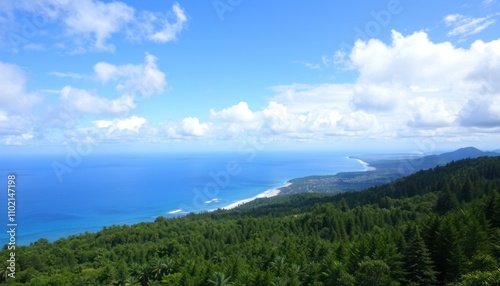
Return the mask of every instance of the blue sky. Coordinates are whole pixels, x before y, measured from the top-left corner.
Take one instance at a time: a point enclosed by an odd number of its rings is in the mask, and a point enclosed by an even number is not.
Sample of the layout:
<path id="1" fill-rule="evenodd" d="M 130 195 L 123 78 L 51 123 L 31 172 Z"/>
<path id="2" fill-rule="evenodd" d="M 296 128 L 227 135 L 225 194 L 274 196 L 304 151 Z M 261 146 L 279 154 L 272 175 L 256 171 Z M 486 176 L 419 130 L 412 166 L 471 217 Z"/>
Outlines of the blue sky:
<path id="1" fill-rule="evenodd" d="M 35 150 L 82 144 L 105 146 L 110 150 L 127 151 L 139 147 L 168 150 L 237 149 L 241 142 L 257 142 L 275 149 L 332 149 L 353 150 L 364 149 L 429 151 L 473 145 L 485 149 L 498 149 L 500 135 L 500 5 L 498 0 L 468 1 L 413 1 L 409 0 L 355 1 L 340 4 L 334 1 L 271 1 L 264 3 L 241 0 L 179 1 L 21 0 L 0 2 L 0 106 L 0 144 L 2 149 Z"/>

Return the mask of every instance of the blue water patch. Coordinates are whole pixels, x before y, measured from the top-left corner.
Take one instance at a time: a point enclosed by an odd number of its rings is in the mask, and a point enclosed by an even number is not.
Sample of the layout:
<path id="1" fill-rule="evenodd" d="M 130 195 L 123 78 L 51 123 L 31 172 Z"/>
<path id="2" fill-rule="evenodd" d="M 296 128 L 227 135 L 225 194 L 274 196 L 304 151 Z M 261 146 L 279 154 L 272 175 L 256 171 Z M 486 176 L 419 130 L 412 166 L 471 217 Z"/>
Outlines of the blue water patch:
<path id="1" fill-rule="evenodd" d="M 280 186 L 290 179 L 304 176 L 333 174 L 345 171 L 360 171 L 365 168 L 354 160 L 347 159 L 345 154 L 318 152 L 260 152 L 255 157 L 243 154 L 229 153 L 206 153 L 101 155 L 93 154 L 85 158 L 69 172 L 65 173 L 60 181 L 53 168 L 53 162 L 65 163 L 64 158 L 48 156 L 33 156 L 11 160 L 3 160 L 0 170 L 0 176 L 6 185 L 7 174 L 16 173 L 17 194 L 16 220 L 18 224 L 17 243 L 26 245 L 41 238 L 52 240 L 74 234 L 97 231 L 106 226 L 137 223 L 143 221 L 152 221 L 159 215 L 168 217 L 179 216 L 191 211 L 197 212 L 221 208 L 242 200 L 254 197 L 263 192 Z M 1 232 L 1 245 L 7 242 L 6 232 Z M 7 205 L 7 195 L 0 197 L 0 204 Z M 1 220 L 7 225 L 7 215 Z"/>

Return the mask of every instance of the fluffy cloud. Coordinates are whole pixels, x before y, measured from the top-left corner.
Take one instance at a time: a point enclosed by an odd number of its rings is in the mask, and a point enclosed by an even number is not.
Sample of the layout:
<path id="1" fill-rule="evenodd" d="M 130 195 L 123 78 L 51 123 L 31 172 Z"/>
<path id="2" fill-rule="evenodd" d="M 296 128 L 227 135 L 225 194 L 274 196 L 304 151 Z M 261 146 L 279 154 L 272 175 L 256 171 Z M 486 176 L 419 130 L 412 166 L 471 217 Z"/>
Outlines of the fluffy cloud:
<path id="1" fill-rule="evenodd" d="M 127 112 L 134 108 L 135 108 L 134 98 L 129 95 L 124 95 L 117 99 L 112 100 L 95 95 L 85 90 L 74 88 L 70 86 L 67 86 L 62 89 L 60 99 L 63 107 L 69 111 L 74 111 L 84 113 L 92 113 L 96 114 L 107 113 L 122 113 Z"/>
<path id="2" fill-rule="evenodd" d="M 42 100 L 41 96 L 26 91 L 26 84 L 27 80 L 24 71 L 18 66 L 11 64 L 0 62 L 0 85 L 2 90 L 0 93 L 0 110 L 16 112 L 21 111 L 28 111 Z"/>
<path id="3" fill-rule="evenodd" d="M 146 123 L 146 119 L 135 116 L 124 119 L 104 120 L 100 120 L 92 121 L 96 128 L 103 129 L 107 129 L 111 133 L 115 131 L 132 131 L 138 133 L 140 128 Z"/>
<path id="4" fill-rule="evenodd" d="M 67 34 L 73 38 L 77 38 L 89 41 L 95 50 L 100 51 L 113 51 L 115 47 L 107 42 L 112 35 L 121 30 L 124 25 L 133 19 L 134 15 L 134 9 L 121 2 L 114 2 L 106 3 L 99 1 L 89 0 L 77 1 L 79 2 L 70 1 L 61 7 L 64 11 L 62 14 L 62 20 L 65 25 Z M 86 43 L 81 43 L 81 46 L 86 46 Z"/>
<path id="5" fill-rule="evenodd" d="M 499 99 L 499 90 L 498 82 L 500 71 L 500 40 L 488 42 L 476 41 L 467 49 L 454 47 L 450 42 L 438 43 L 431 42 L 424 32 L 418 32 L 408 36 L 393 31 L 392 43 L 388 45 L 378 40 L 358 41 L 350 54 L 350 66 L 354 68 L 360 73 L 353 90 L 352 104 L 355 109 L 377 113 L 394 112 L 394 117 L 399 120 L 407 120 L 412 127 L 430 127 L 447 126 L 457 123 L 471 123 L 476 116 L 472 116 L 470 110 L 466 110 L 471 100 L 477 101 L 478 97 L 483 98 L 482 102 L 489 106 L 495 106 Z M 484 111 L 491 115 L 481 121 L 486 125 L 487 118 L 491 119 L 490 124 L 496 124 L 491 108 Z M 457 120 L 458 113 L 464 114 L 469 113 L 468 120 Z M 403 115 L 395 117 L 397 113 L 411 115 L 408 117 Z"/>
<path id="6" fill-rule="evenodd" d="M 162 128 L 165 133 L 167 138 L 172 139 L 192 138 L 201 137 L 211 137 L 210 131 L 211 127 L 209 123 L 201 123 L 199 119 L 195 117 L 189 117 L 184 119 L 180 123 L 171 122 L 162 124 Z"/>
<path id="7" fill-rule="evenodd" d="M 117 92 L 120 96 L 113 99 L 98 95 L 95 91 L 91 91 L 70 86 L 64 87 L 60 92 L 60 107 L 58 111 L 53 111 L 51 116 L 53 124 L 59 125 L 71 123 L 75 123 L 81 114 L 121 114 L 129 112 L 136 107 L 138 101 L 154 94 L 159 94 L 163 92 L 167 83 L 165 74 L 159 68 L 157 64 L 157 58 L 150 54 L 146 53 L 145 60 L 143 64 L 136 64 L 116 65 L 105 62 L 100 62 L 94 65 L 94 73 L 90 75 L 72 73 L 52 72 L 51 75 L 62 77 L 68 77 L 79 80 L 96 81 L 105 84 L 113 84 Z"/>
<path id="8" fill-rule="evenodd" d="M 182 127 L 183 135 L 192 136 L 203 136 L 207 134 L 209 127 L 209 125 L 205 123 L 200 123 L 199 119 L 198 118 L 188 117 L 189 118 L 185 118 L 182 122 Z"/>
<path id="9" fill-rule="evenodd" d="M 210 112 L 211 118 L 214 120 L 219 120 L 235 122 L 249 122 L 255 119 L 255 115 L 249 108 L 247 102 L 240 102 L 238 104 L 222 110 L 218 112 L 212 109 Z"/>
<path id="10" fill-rule="evenodd" d="M 378 40 L 373 39 L 367 42 L 361 40 L 357 41 L 350 55 L 350 65 L 360 73 L 358 83 L 371 83 L 398 84 L 402 86 L 418 85 L 427 88 L 446 88 L 454 83 L 457 78 L 464 78 L 473 69 L 476 58 L 475 52 L 457 48 L 448 42 L 436 43 L 429 40 L 428 35 L 424 32 L 418 32 L 408 36 L 403 36 L 400 32 L 392 31 L 392 43 L 388 45 Z"/>
<path id="11" fill-rule="evenodd" d="M 110 42 L 114 34 L 124 33 L 137 39 L 144 39 L 159 43 L 165 43 L 175 40 L 177 36 L 185 27 L 188 20 L 184 11 L 178 3 L 173 4 L 170 13 L 155 13 L 148 11 L 137 11 L 132 7 L 123 2 L 118 1 L 108 2 L 93 0 L 72 1 L 68 0 L 20 0 L 6 7 L 0 14 L 0 21 L 5 22 L 10 26 L 14 26 L 13 31 L 20 30 L 22 27 L 16 27 L 16 22 L 15 11 L 34 13 L 40 19 L 41 27 L 50 22 L 61 25 L 64 29 L 64 35 L 55 35 L 59 38 L 65 37 L 71 40 L 70 45 L 59 42 L 58 46 L 69 46 L 72 52 L 101 51 L 114 51 L 115 47 Z"/>
<path id="12" fill-rule="evenodd" d="M 20 116 L 14 115 L 10 115 L 0 110 L 0 143 L 7 145 L 22 145 L 39 136 L 38 132 L 36 132 L 29 119 Z"/>
<path id="13" fill-rule="evenodd" d="M 157 58 L 149 53 L 146 53 L 145 62 L 142 64 L 134 65 L 130 64 L 124 65 L 116 65 L 104 62 L 97 63 L 94 67 L 95 78 L 103 83 L 113 82 L 116 83 L 116 88 L 119 92 L 131 95 L 139 94 L 140 96 L 145 98 L 155 94 L 159 94 L 163 92 L 166 85 L 167 85 L 166 76 L 157 66 Z"/>
<path id="14" fill-rule="evenodd" d="M 460 107 L 458 104 L 446 104 L 446 102 L 440 99 L 420 97 L 408 101 L 410 110 L 413 110 L 413 118 L 409 121 L 409 125 L 413 127 L 433 128 L 449 126 L 453 124 L 456 119 L 457 112 Z"/>

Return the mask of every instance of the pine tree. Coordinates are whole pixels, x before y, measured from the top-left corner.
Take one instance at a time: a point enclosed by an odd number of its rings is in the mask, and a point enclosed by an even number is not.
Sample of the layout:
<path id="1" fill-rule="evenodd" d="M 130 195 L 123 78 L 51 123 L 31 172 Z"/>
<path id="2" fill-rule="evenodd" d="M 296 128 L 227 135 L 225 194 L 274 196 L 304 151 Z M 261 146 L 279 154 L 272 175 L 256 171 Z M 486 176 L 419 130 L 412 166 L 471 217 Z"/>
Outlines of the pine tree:
<path id="1" fill-rule="evenodd" d="M 445 184 L 444 189 L 440 192 L 436 205 L 436 211 L 440 214 L 444 214 L 451 210 L 458 208 L 459 204 L 458 200 L 455 194 L 450 190 L 450 186 L 447 184 Z"/>
<path id="2" fill-rule="evenodd" d="M 405 280 L 409 283 L 415 283 L 418 285 L 432 285 L 436 283 L 436 277 L 432 265 L 432 261 L 430 258 L 429 252 L 417 228 L 415 227 L 408 227 L 405 233 L 406 243 L 403 253 L 404 257 L 403 261 L 404 261 Z"/>
<path id="3" fill-rule="evenodd" d="M 456 215 L 450 217 L 441 224 L 437 232 L 437 235 L 435 239 L 436 247 L 436 254 L 433 256 L 436 268 L 438 272 L 438 280 L 444 282 L 449 282 L 456 281 L 462 274 L 465 268 L 466 260 L 462 249 L 460 243 L 459 233 L 456 228 L 453 222 L 457 220 Z"/>
<path id="4" fill-rule="evenodd" d="M 461 200 L 465 202 L 468 202 L 472 200 L 474 196 L 475 192 L 474 187 L 471 180 L 469 179 L 467 179 L 461 190 Z"/>

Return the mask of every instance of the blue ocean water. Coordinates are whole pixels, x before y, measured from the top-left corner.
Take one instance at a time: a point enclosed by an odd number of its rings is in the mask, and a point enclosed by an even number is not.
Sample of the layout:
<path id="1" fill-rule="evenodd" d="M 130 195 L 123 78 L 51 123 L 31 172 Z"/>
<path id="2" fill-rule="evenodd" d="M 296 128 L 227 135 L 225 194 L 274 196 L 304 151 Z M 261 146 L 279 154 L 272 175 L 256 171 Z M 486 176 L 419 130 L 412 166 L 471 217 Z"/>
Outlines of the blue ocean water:
<path id="1" fill-rule="evenodd" d="M 2 157 L 0 164 L 0 183 L 7 187 L 7 175 L 13 172 L 16 176 L 16 243 L 25 245 L 44 237 L 51 241 L 74 234 L 97 231 L 106 226 L 152 221 L 158 216 L 172 217 L 182 215 L 192 211 L 197 212 L 221 208 L 280 186 L 290 179 L 311 175 L 333 174 L 344 171 L 364 171 L 364 167 L 354 160 L 347 159 L 345 154 L 322 152 L 260 152 L 256 154 L 226 153 L 184 153 L 101 155 L 95 154 L 85 157 L 67 172 L 58 178 L 53 166 L 54 162 L 66 164 L 64 157 L 58 156 L 28 156 Z M 7 231 L 7 191 L 0 199 L 0 204 L 5 206 L 3 224 Z M 0 245 L 8 242 L 6 234 L 3 230 Z"/>

